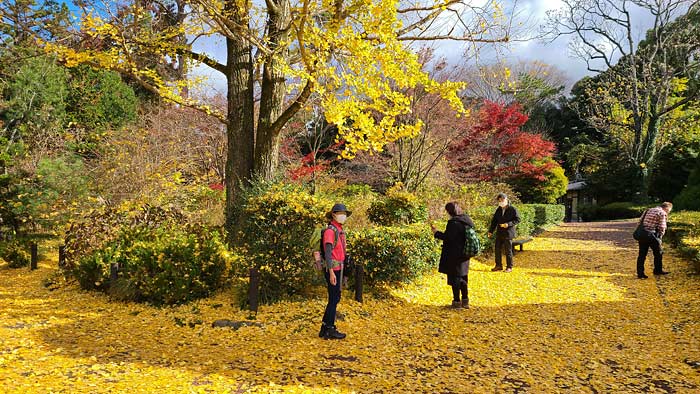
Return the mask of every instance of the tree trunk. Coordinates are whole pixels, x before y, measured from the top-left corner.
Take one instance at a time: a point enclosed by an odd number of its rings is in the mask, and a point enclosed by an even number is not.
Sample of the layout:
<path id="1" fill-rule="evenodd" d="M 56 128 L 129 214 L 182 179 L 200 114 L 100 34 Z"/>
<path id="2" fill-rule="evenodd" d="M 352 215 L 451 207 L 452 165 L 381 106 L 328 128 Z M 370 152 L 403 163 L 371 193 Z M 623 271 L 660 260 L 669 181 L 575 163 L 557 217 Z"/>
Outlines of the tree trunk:
<path id="1" fill-rule="evenodd" d="M 242 39 L 227 38 L 227 105 L 228 120 L 227 131 L 227 157 L 225 178 L 226 188 L 226 225 L 229 235 L 229 242 L 242 220 L 242 213 L 236 208 L 240 208 L 241 187 L 245 185 L 253 175 L 254 121 L 253 68 L 251 49 L 250 45 Z M 238 13 L 236 1 L 227 1 L 225 7 L 238 19 L 237 23 L 246 23 L 245 16 Z"/>
<path id="2" fill-rule="evenodd" d="M 287 40 L 290 23 L 290 8 L 287 0 L 276 1 L 275 7 L 268 7 L 268 21 L 270 46 L 274 54 L 267 57 L 263 67 L 259 118 L 255 144 L 255 156 L 254 169 L 255 173 L 265 179 L 270 179 L 274 176 L 278 163 L 281 127 L 274 124 L 282 113 L 286 94 L 286 79 L 283 70 L 284 60 L 287 55 L 286 51 L 278 51 L 278 45 L 284 45 Z"/>

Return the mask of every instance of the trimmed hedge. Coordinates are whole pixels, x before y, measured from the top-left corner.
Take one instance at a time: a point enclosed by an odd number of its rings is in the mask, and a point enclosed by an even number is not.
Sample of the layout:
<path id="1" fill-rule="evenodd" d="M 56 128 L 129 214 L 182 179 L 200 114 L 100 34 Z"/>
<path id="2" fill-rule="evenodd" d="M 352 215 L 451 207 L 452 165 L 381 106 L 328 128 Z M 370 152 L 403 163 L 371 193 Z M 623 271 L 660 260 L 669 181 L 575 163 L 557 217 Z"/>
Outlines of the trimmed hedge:
<path id="1" fill-rule="evenodd" d="M 428 226 L 424 224 L 415 224 L 417 225 L 371 228 L 349 234 L 349 251 L 353 257 L 356 264 L 364 264 L 365 279 L 370 285 L 380 282 L 408 282 L 427 272 L 436 269 L 440 253 L 440 244 L 436 241 Z"/>
<path id="2" fill-rule="evenodd" d="M 628 202 L 615 202 L 603 206 L 593 205 L 582 206 L 579 210 L 584 221 L 608 220 L 639 218 L 646 209 L 656 206 L 658 204 L 644 205 L 640 205 L 636 203 Z"/>
<path id="3" fill-rule="evenodd" d="M 534 210 L 534 225 L 535 229 L 545 228 L 553 225 L 557 225 L 565 220 L 565 208 L 563 205 L 549 204 L 527 204 L 528 207 L 532 207 Z"/>
<path id="4" fill-rule="evenodd" d="M 694 211 L 673 212 L 669 217 L 667 233 L 666 234 L 671 244 L 685 257 L 689 259 L 693 262 L 695 271 L 700 273 L 700 212 Z"/>
<path id="5" fill-rule="evenodd" d="M 689 185 L 684 189 L 683 189 L 679 195 L 674 198 L 673 202 L 676 209 L 681 210 L 700 210 L 700 185 Z"/>
<path id="6" fill-rule="evenodd" d="M 561 223 L 564 219 L 565 213 L 565 207 L 562 205 L 546 204 L 519 204 L 513 206 L 518 210 L 521 220 L 516 229 L 517 238 L 527 237 L 533 235 L 547 227 Z M 487 251 L 493 248 L 493 238 L 488 238 L 487 234 L 491 219 L 495 211 L 496 207 L 480 207 L 468 212 L 475 224 L 477 233 L 481 241 L 483 250 Z"/>

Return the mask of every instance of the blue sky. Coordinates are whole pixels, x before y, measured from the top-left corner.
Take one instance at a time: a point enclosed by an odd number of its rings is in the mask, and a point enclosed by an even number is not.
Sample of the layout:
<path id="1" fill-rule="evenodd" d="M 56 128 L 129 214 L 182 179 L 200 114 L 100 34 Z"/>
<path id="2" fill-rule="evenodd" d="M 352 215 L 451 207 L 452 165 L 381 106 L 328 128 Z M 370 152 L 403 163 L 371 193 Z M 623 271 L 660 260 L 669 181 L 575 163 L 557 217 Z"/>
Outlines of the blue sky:
<path id="1" fill-rule="evenodd" d="M 569 81 L 569 86 L 583 77 L 592 73 L 586 70 L 586 63 L 582 60 L 571 56 L 568 50 L 568 38 L 564 37 L 551 42 L 547 42 L 540 40 L 533 40 L 522 42 L 513 42 L 497 50 L 498 56 L 494 55 L 494 51 L 487 49 L 483 50 L 479 61 L 483 64 L 499 60 L 508 63 L 517 63 L 521 61 L 540 61 L 555 66 L 562 71 Z M 515 1 L 518 18 L 533 26 L 537 27 L 544 22 L 547 11 L 558 8 L 561 4 L 561 0 L 504 0 L 507 12 L 512 10 Z M 437 54 L 446 58 L 453 64 L 462 61 L 462 55 L 464 51 L 463 43 L 457 42 L 441 42 L 435 46 Z M 196 43 L 194 50 L 206 52 L 211 56 L 220 60 L 225 59 L 225 47 L 223 41 L 210 39 Z M 207 67 L 201 67 L 196 70 L 197 75 L 206 75 L 209 79 L 209 87 L 205 89 L 210 95 L 214 90 L 224 94 L 225 81 L 218 72 L 211 72 Z M 637 9 L 632 9 L 632 18 L 636 23 L 633 30 L 639 39 L 653 23 L 651 16 Z M 487 0 L 474 0 L 473 3 L 485 2 Z"/>
<path id="2" fill-rule="evenodd" d="M 517 63 L 523 61 L 540 61 L 555 66 L 562 71 L 568 80 L 569 87 L 584 76 L 593 74 L 586 69 L 586 63 L 582 60 L 571 55 L 567 47 L 569 43 L 567 36 L 554 41 L 534 40 L 514 42 L 498 49 L 496 56 L 494 51 L 487 49 L 483 50 L 480 62 L 487 63 L 499 60 L 508 63 Z M 535 29 L 545 22 L 546 11 L 559 8 L 561 4 L 561 0 L 517 0 L 516 11 L 518 18 L 535 27 Z M 462 61 L 462 55 L 464 51 L 464 44 L 459 42 L 442 42 L 435 46 L 437 54 L 446 58 L 453 64 Z M 632 17 L 635 24 L 633 29 L 638 41 L 653 24 L 653 20 L 651 16 L 637 8 L 632 8 Z M 224 57 L 224 51 L 222 43 L 203 42 L 200 48 L 220 59 Z M 218 75 L 202 68 L 198 73 L 210 76 L 211 89 L 215 89 L 223 93 L 222 89 L 225 85 L 222 78 Z M 515 0 L 506 0 L 506 9 L 511 11 Z"/>

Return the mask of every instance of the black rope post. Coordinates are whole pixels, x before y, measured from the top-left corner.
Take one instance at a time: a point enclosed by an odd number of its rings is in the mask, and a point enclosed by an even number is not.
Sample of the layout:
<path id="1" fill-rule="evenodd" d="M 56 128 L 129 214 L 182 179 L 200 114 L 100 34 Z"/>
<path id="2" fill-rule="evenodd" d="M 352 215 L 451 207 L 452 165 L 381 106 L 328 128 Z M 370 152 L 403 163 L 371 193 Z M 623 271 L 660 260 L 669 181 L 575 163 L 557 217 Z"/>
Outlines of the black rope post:
<path id="1" fill-rule="evenodd" d="M 249 285 L 249 295 L 248 293 L 249 309 L 250 311 L 257 312 L 258 307 L 259 293 L 260 274 L 257 268 L 251 268 L 249 271 L 250 278 Z"/>
<path id="2" fill-rule="evenodd" d="M 31 242 L 30 245 L 30 252 L 31 256 L 30 265 L 30 269 L 33 270 L 37 269 L 38 265 L 38 246 L 36 242 Z"/>
<path id="3" fill-rule="evenodd" d="M 113 262 L 110 266 L 110 287 L 116 286 L 116 282 L 118 278 L 118 264 Z"/>
<path id="4" fill-rule="evenodd" d="M 60 268 L 64 268 L 65 266 L 65 245 L 60 245 L 58 249 L 58 267 Z"/>
<path id="5" fill-rule="evenodd" d="M 363 280 L 364 272 L 362 264 L 357 264 L 355 268 L 355 301 L 362 303 L 363 301 Z"/>

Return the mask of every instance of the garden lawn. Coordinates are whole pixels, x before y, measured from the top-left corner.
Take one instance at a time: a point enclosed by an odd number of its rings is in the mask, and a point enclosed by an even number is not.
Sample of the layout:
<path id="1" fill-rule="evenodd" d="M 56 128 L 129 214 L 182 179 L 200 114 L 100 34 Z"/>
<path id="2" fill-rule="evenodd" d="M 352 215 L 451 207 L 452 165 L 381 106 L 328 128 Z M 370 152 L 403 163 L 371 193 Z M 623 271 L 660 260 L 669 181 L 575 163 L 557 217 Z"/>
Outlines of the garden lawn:
<path id="1" fill-rule="evenodd" d="M 434 274 L 402 289 L 389 289 L 380 297 L 367 296 L 364 304 L 353 302 L 351 292 L 344 292 L 337 326 L 349 335 L 344 341 L 325 341 L 316 337 L 325 302 L 321 296 L 301 302 L 285 302 L 262 307 L 255 320 L 256 324 L 235 329 L 210 327 L 215 319 L 246 320 L 248 313 L 233 306 L 234 300 L 226 293 L 184 306 L 159 309 L 143 305 L 112 302 L 104 295 L 87 293 L 70 286 L 49 290 L 42 281 L 53 273 L 54 261 L 42 261 L 38 271 L 0 267 L 0 390 L 4 393 L 61 393 L 152 392 L 175 393 L 315 392 L 542 393 L 700 393 L 700 276 L 690 274 L 690 264 L 667 251 L 665 267 L 672 275 L 638 281 L 635 274 L 636 243 L 631 239 L 632 222 L 566 224 L 542 234 L 516 255 L 514 273 L 490 272 L 492 261 L 474 261 L 470 275 L 471 310 L 453 310 L 445 307 L 451 300 L 451 292 L 442 276 Z"/>

